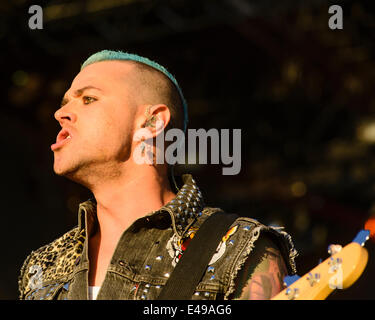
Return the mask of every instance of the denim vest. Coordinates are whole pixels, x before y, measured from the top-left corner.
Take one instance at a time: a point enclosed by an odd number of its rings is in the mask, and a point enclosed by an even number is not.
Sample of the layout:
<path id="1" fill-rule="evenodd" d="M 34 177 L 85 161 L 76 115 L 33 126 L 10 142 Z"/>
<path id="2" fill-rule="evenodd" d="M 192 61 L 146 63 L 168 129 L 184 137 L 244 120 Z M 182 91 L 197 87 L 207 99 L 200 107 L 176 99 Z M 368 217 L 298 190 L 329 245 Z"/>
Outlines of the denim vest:
<path id="1" fill-rule="evenodd" d="M 182 176 L 184 184 L 174 199 L 160 209 L 137 220 L 123 233 L 114 252 L 98 295 L 97 300 L 106 299 L 149 300 L 156 299 L 197 230 L 206 218 L 221 208 L 205 207 L 202 195 L 192 176 L 187 174 Z M 96 203 L 92 199 L 80 204 L 78 216 L 78 226 L 51 243 L 40 248 L 29 255 L 22 266 L 19 281 L 20 299 L 33 300 L 45 300 L 88 299 L 88 277 L 89 269 L 87 229 L 91 229 L 90 225 L 96 224 Z M 236 275 L 250 255 L 260 234 L 265 233 L 272 235 L 282 252 L 289 274 L 296 273 L 294 258 L 297 254 L 289 235 L 279 228 L 268 227 L 253 219 L 240 216 L 231 226 L 223 237 L 191 299 L 229 299 L 234 291 Z"/>

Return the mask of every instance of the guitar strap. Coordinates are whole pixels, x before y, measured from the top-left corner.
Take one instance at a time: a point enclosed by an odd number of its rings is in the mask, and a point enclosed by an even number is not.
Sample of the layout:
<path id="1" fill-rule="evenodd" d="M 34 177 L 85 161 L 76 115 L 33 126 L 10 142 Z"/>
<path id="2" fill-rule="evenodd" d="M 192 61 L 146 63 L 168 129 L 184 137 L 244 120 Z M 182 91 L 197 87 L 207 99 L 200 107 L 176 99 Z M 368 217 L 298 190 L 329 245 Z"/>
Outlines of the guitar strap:
<path id="1" fill-rule="evenodd" d="M 235 214 L 230 214 L 220 211 L 214 213 L 205 220 L 194 236 L 172 273 L 169 279 L 158 297 L 158 300 L 190 300 L 194 293 L 207 268 L 209 262 L 216 250 L 221 239 L 231 225 L 239 216 Z"/>

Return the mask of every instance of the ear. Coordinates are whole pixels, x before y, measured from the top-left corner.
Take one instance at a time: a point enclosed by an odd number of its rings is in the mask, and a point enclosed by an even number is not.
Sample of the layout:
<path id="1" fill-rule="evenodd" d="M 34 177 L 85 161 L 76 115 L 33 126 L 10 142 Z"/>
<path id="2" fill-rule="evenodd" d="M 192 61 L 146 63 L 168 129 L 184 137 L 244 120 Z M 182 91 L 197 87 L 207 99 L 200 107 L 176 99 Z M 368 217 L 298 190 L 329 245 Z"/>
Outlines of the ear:
<path id="1" fill-rule="evenodd" d="M 169 109 L 166 105 L 162 104 L 158 104 L 156 105 L 151 105 L 145 106 L 145 111 L 141 119 L 140 128 L 147 128 L 150 133 L 150 138 L 155 137 L 168 126 L 171 117 Z"/>

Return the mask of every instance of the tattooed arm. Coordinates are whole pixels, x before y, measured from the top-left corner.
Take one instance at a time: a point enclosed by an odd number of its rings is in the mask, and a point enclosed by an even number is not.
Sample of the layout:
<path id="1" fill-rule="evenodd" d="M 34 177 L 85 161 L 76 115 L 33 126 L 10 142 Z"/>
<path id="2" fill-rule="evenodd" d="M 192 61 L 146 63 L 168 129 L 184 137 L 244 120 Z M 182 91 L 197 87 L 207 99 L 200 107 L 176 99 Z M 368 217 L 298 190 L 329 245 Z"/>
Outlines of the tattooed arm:
<path id="1" fill-rule="evenodd" d="M 257 241 L 253 252 L 252 252 L 242 268 L 239 272 L 236 279 L 236 288 L 231 299 L 250 300 L 268 300 L 284 289 L 283 283 L 283 279 L 287 274 L 287 269 L 284 260 L 278 247 L 269 237 L 261 236 Z"/>

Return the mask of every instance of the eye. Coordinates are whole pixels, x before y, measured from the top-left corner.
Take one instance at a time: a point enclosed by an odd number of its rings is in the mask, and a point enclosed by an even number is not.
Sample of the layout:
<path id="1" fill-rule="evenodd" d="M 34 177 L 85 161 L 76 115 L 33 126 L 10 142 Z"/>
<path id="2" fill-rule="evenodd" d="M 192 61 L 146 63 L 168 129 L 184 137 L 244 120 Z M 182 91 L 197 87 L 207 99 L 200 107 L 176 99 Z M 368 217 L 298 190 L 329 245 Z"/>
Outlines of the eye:
<path id="1" fill-rule="evenodd" d="M 92 97 L 86 96 L 85 96 L 81 99 L 83 99 L 83 103 L 86 105 L 91 103 L 97 101 L 97 99 Z"/>

